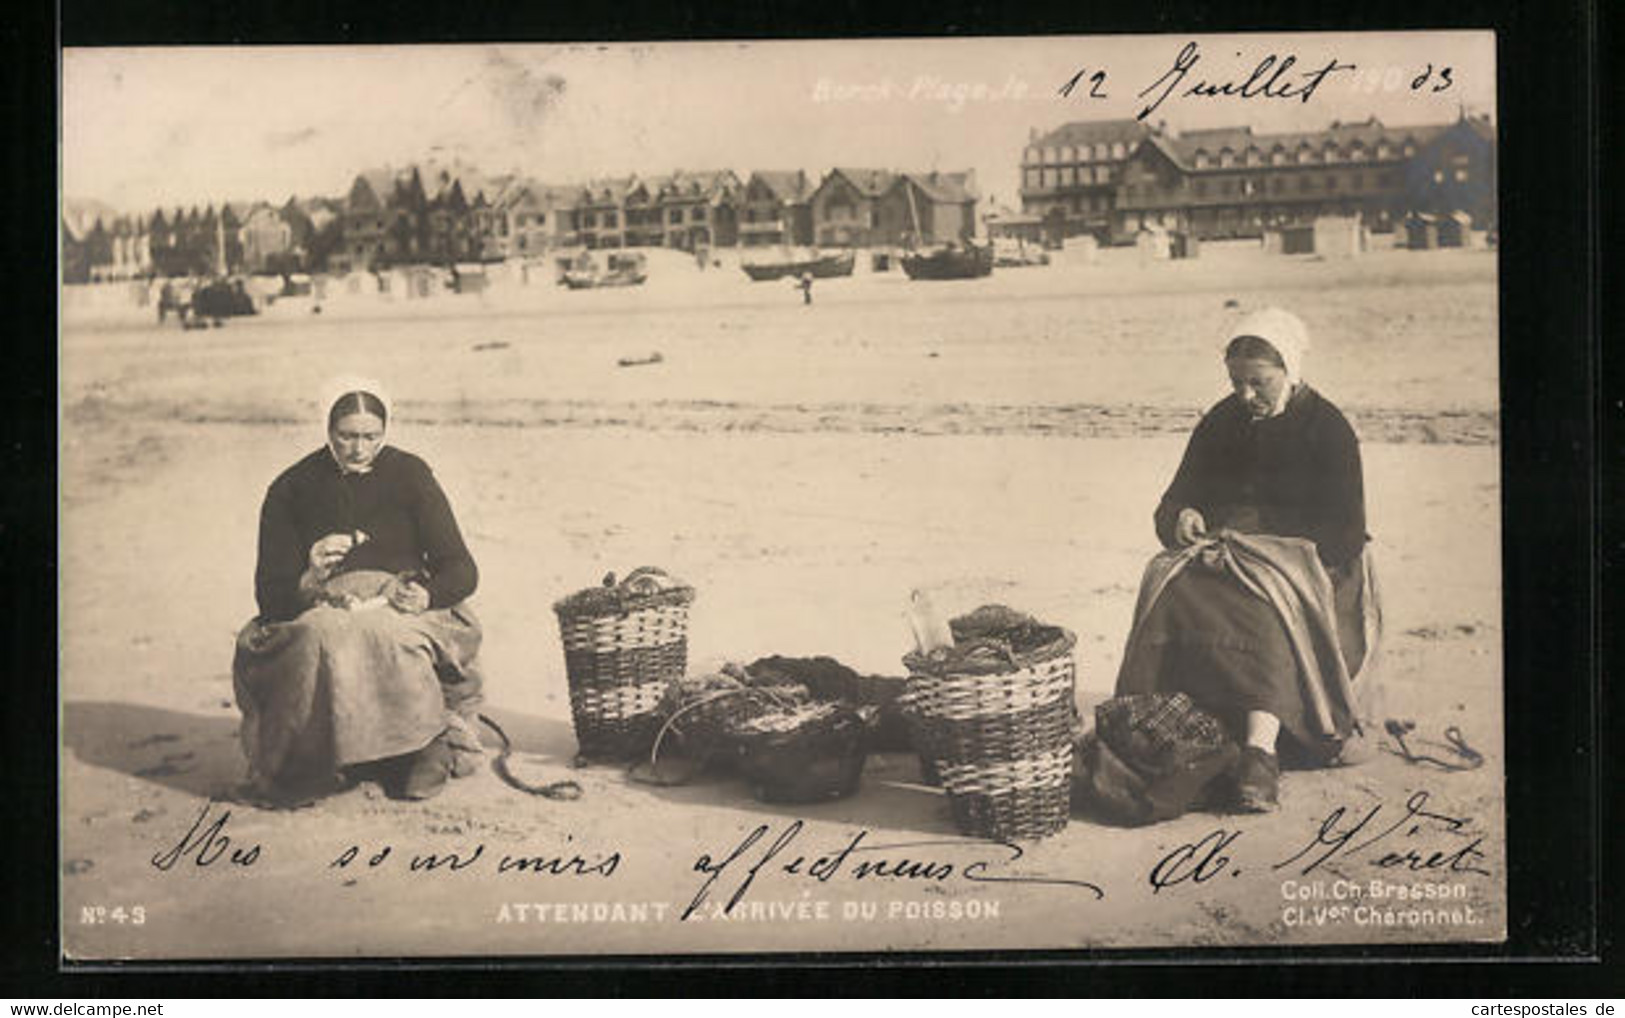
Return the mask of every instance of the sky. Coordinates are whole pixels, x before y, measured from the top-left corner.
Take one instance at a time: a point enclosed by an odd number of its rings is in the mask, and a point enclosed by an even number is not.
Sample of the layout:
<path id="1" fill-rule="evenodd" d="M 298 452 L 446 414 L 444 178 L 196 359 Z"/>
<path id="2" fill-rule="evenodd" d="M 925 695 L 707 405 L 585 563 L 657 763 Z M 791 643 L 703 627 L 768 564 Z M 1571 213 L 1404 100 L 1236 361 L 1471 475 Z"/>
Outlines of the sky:
<path id="1" fill-rule="evenodd" d="M 345 194 L 357 171 L 434 157 L 463 159 L 490 173 L 517 171 L 549 182 L 568 183 L 601 176 L 728 168 L 745 178 L 753 169 L 804 169 L 815 178 L 836 165 L 916 170 L 974 170 L 983 196 L 1017 205 L 1018 164 L 1029 134 L 1071 121 L 1135 117 L 1174 80 L 1176 60 L 1190 43 L 1194 57 L 1171 95 L 1145 119 L 1175 129 L 1251 125 L 1255 131 L 1307 130 L 1374 115 L 1389 125 L 1448 122 L 1461 110 L 1495 116 L 1494 36 L 1488 32 L 1203 36 L 1189 35 L 516 46 L 264 47 L 69 49 L 62 54 L 61 187 L 65 198 L 98 200 L 124 212 L 214 202 Z M 1271 55 L 1295 60 L 1275 82 L 1301 94 L 1308 72 L 1339 62 L 1308 97 L 1184 96 L 1199 81 L 1240 84 Z M 1068 97 L 1058 91 L 1081 70 L 1084 76 Z"/>

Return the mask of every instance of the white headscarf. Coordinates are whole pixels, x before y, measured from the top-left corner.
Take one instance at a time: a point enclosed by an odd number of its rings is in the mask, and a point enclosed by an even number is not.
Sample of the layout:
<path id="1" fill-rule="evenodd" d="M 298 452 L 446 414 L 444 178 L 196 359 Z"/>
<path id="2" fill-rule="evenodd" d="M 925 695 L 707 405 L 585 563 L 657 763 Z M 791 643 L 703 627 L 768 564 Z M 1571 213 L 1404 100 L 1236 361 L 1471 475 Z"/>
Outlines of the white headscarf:
<path id="1" fill-rule="evenodd" d="M 1310 345 L 1308 330 L 1297 316 L 1280 308 L 1270 307 L 1245 315 L 1226 331 L 1221 355 L 1235 339 L 1244 336 L 1252 336 L 1268 342 L 1280 355 L 1286 375 L 1286 383 L 1277 403 L 1272 409 L 1270 416 L 1275 416 L 1284 411 L 1288 399 L 1302 381 L 1302 367 L 1304 356 Z"/>
<path id="2" fill-rule="evenodd" d="M 376 380 L 356 375 L 346 375 L 331 379 L 323 384 L 319 407 L 323 441 L 342 471 L 351 471 L 349 467 L 341 461 L 333 450 L 328 432 L 328 419 L 334 405 L 345 395 L 356 392 L 365 392 L 377 398 L 385 410 L 386 436 L 394 427 L 394 412 L 392 403 L 387 393 Z"/>

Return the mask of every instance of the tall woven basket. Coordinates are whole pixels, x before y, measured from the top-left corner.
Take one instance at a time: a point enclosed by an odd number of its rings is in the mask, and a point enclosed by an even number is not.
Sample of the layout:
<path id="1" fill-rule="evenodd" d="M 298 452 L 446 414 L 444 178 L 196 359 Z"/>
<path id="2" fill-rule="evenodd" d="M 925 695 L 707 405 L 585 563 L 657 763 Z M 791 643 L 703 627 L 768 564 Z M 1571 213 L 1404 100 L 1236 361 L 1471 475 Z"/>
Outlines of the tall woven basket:
<path id="1" fill-rule="evenodd" d="M 565 655 L 572 716 L 581 756 L 596 761 L 627 761 L 647 756 L 661 721 L 660 705 L 668 681 L 682 677 L 687 666 L 687 628 L 689 608 L 695 596 L 692 587 L 673 583 L 660 570 L 642 569 L 631 574 L 618 586 L 587 590 L 555 603 Z"/>
<path id="2" fill-rule="evenodd" d="M 911 673 L 899 702 L 909 721 L 916 748 L 940 776 L 957 825 L 965 835 L 1002 840 L 1034 840 L 1059 832 L 1069 820 L 1073 762 L 1072 738 L 1075 676 L 1074 635 L 1059 629 L 1060 638 L 1030 655 L 1013 654 L 1001 670 L 966 672 L 912 653 L 904 659 Z"/>

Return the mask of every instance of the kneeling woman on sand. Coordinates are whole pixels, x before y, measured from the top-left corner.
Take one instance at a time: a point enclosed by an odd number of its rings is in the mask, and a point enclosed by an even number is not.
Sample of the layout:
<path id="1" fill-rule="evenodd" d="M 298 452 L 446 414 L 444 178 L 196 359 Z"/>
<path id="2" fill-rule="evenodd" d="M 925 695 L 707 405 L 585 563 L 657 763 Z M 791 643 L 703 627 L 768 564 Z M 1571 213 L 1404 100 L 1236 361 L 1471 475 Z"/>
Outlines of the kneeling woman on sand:
<path id="1" fill-rule="evenodd" d="M 1359 730 L 1352 682 L 1374 649 L 1381 626 L 1366 535 L 1362 469 L 1358 439 L 1339 409 L 1300 379 L 1308 335 L 1301 321 L 1283 310 L 1269 309 L 1245 317 L 1230 331 L 1223 358 L 1234 391 L 1210 409 L 1194 429 L 1180 465 L 1153 518 L 1165 549 L 1146 569 L 1117 685 L 1117 694 L 1182 691 L 1229 726 L 1244 746 L 1236 776 L 1235 805 L 1245 811 L 1272 811 L 1278 804 L 1279 756 L 1309 767 L 1346 761 Z"/>
<path id="2" fill-rule="evenodd" d="M 373 778 L 393 797 L 424 799 L 478 764 L 479 744 L 467 717 L 479 700 L 481 680 L 475 665 L 482 629 L 464 601 L 475 589 L 478 574 L 446 497 L 424 460 L 383 443 L 389 409 L 376 384 L 353 383 L 325 402 L 327 442 L 283 472 L 269 487 L 261 512 L 255 585 L 259 614 L 238 635 L 233 673 L 253 791 L 280 801 L 332 789 L 343 779 Z"/>

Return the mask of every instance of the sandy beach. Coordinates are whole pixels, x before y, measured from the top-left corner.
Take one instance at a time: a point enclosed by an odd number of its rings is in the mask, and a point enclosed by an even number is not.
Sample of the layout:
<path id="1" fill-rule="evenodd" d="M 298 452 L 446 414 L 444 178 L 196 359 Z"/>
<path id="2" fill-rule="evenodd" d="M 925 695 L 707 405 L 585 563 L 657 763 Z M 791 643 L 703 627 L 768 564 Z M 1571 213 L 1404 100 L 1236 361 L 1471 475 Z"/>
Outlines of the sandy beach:
<path id="1" fill-rule="evenodd" d="M 113 294 L 65 293 L 61 362 L 62 921 L 67 954 L 79 959 L 612 954 L 1358 944 L 1500 940 L 1505 932 L 1496 261 L 1493 251 L 1375 251 L 1351 262 L 1265 256 L 1252 245 L 1212 244 L 1194 261 L 1145 265 L 1128 249 L 956 283 L 911 283 L 894 272 L 818 282 L 810 308 L 788 283 L 750 283 L 730 261 L 701 273 L 690 259 L 655 251 L 647 287 L 583 293 L 508 277 L 480 296 L 279 301 L 259 317 L 188 332 Z M 1446 774 L 1381 751 L 1360 767 L 1284 775 L 1282 812 L 1263 818 L 1201 813 L 1134 830 L 1077 815 L 1062 834 L 1009 852 L 959 840 L 944 799 L 906 754 L 872 756 L 856 797 L 801 809 L 756 803 L 741 780 L 717 776 L 670 789 L 635 783 L 614 766 L 578 770 L 553 601 L 614 571 L 660 564 L 698 589 L 690 626 L 690 672 L 768 654 L 831 655 L 862 671 L 896 676 L 912 640 L 902 612 L 910 589 L 925 588 L 948 614 L 997 601 L 1076 632 L 1079 701 L 1086 715 L 1111 692 L 1143 565 L 1157 549 L 1150 516 L 1199 414 L 1226 391 L 1218 349 L 1226 317 L 1270 303 L 1298 312 L 1314 336 L 1306 376 L 1351 419 L 1363 441 L 1368 513 L 1385 598 L 1386 648 L 1372 683 L 1376 716 L 1412 719 L 1429 740 L 1453 725 L 1487 758 L 1481 770 Z M 358 370 L 385 382 L 398 405 L 389 440 L 431 462 L 479 563 L 488 710 L 515 739 L 514 769 L 534 781 L 576 778 L 586 793 L 577 803 L 528 798 L 483 769 L 427 803 L 392 802 L 365 784 L 308 808 L 277 813 L 229 801 L 244 772 L 230 672 L 233 635 L 251 615 L 256 519 L 267 483 L 323 439 L 317 399 L 325 378 Z M 780 861 L 837 853 L 859 836 L 866 857 L 948 862 L 942 880 L 839 873 L 826 880 L 764 866 L 732 915 L 718 914 L 770 840 L 793 837 Z M 152 860 L 226 815 L 227 852 L 207 866 L 193 850 L 165 869 Z M 1158 889 L 1150 875 L 1183 845 L 1212 867 Z M 698 859 L 725 857 L 761 824 L 768 834 L 708 887 Z M 504 864 L 529 857 L 580 857 L 591 873 L 556 875 Z M 1364 844 L 1303 849 L 1369 815 Z M 1417 864 L 1477 846 L 1472 872 Z M 1027 883 L 967 880 L 972 863 Z M 617 365 L 659 351 L 657 364 Z M 1421 922 L 1422 908 L 1458 919 Z"/>

